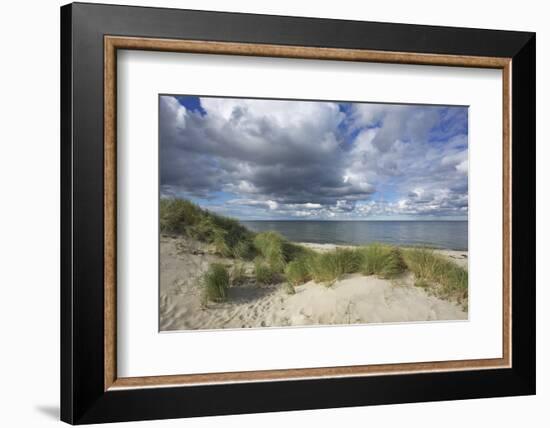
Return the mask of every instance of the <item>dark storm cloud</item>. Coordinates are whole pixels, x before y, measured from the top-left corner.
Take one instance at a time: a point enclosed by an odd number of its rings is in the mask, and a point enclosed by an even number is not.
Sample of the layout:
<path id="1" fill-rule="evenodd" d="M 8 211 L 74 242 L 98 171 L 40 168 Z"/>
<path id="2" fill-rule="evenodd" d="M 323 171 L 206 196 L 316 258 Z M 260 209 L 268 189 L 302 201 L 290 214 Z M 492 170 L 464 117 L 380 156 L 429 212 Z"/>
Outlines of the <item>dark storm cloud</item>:
<path id="1" fill-rule="evenodd" d="M 361 183 L 344 182 L 342 172 L 346 167 L 347 160 L 340 146 L 342 142 L 335 131 L 343 115 L 334 104 L 313 103 L 304 110 L 292 102 L 279 102 L 277 107 L 279 115 L 274 117 L 251 114 L 251 107 L 235 105 L 225 118 L 222 112 L 207 108 L 207 116 L 188 112 L 173 98 L 163 97 L 161 101 L 161 186 L 166 187 L 178 187 L 185 192 L 201 195 L 207 191 L 227 191 L 262 195 L 282 201 L 296 203 L 318 202 L 331 203 L 342 197 L 366 197 L 375 190 L 372 186 Z M 294 117 L 287 116 L 290 109 Z"/>
<path id="2" fill-rule="evenodd" d="M 175 97 L 162 96 L 160 103 L 160 136 L 161 194 L 213 200 L 216 207 L 226 207 L 238 216 L 259 215 L 268 210 L 271 217 L 355 217 L 369 215 L 464 215 L 467 211 L 467 117 L 463 109 L 367 104 L 351 104 L 343 111 L 337 103 L 205 98 L 200 99 L 201 111 L 185 109 Z M 221 203 L 220 192 L 230 199 L 227 204 Z"/>

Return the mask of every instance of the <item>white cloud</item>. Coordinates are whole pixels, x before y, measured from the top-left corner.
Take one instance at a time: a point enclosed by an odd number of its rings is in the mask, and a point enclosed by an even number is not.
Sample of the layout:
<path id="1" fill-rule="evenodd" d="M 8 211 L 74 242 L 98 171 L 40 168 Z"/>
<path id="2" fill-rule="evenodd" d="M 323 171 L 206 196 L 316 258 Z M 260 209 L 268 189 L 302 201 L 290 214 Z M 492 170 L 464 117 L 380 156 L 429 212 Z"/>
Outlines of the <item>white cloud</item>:
<path id="1" fill-rule="evenodd" d="M 269 209 L 273 210 L 277 209 L 278 205 L 279 204 L 275 201 L 270 200 L 266 201 L 266 203 L 269 208 Z"/>
<path id="2" fill-rule="evenodd" d="M 467 174 L 468 172 L 468 159 L 464 160 L 455 166 L 456 170 L 464 174 Z"/>
<path id="3" fill-rule="evenodd" d="M 160 140 L 161 190 L 163 194 L 216 200 L 217 194 L 224 192 L 235 196 L 226 205 L 238 216 L 265 211 L 275 217 L 312 216 L 316 218 L 361 217 L 376 215 L 412 215 L 416 213 L 448 215 L 467 210 L 467 135 L 458 132 L 454 138 L 448 139 L 446 128 L 459 129 L 453 122 L 454 116 L 443 108 L 378 104 L 354 104 L 344 113 L 337 103 L 213 98 L 201 98 L 200 103 L 206 114 L 186 110 L 175 97 L 163 96 L 160 102 Z M 441 130 L 431 132 L 437 124 Z"/>

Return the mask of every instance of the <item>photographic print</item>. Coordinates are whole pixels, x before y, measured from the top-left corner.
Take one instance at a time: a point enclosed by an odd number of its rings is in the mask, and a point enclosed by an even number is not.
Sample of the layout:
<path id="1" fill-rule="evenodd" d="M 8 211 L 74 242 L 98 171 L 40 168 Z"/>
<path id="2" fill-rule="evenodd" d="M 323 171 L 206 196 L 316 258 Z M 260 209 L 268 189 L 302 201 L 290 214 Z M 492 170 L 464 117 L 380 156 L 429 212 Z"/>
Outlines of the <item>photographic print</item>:
<path id="1" fill-rule="evenodd" d="M 159 322 L 161 331 L 287 327 L 462 320 L 468 319 L 468 110 L 467 106 L 422 105 L 337 101 L 261 99 L 159 94 L 159 235 L 160 247 Z"/>

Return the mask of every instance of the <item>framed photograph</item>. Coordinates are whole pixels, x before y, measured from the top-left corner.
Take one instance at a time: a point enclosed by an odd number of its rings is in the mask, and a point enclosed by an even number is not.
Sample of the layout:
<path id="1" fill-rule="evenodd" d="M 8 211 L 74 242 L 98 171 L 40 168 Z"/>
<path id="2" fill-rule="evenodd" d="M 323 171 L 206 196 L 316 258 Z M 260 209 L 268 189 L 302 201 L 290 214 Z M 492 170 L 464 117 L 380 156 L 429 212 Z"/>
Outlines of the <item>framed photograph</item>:
<path id="1" fill-rule="evenodd" d="M 61 419 L 77 424 L 535 394 L 535 33 L 75 3 L 61 7 L 61 250 Z"/>

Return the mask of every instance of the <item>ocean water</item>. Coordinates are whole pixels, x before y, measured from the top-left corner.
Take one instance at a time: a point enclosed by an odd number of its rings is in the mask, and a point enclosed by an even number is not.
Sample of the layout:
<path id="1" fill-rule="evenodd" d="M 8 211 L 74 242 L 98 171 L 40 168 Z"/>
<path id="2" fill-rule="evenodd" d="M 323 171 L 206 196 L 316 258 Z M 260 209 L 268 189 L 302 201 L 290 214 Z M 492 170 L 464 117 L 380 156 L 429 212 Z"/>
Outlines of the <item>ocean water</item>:
<path id="1" fill-rule="evenodd" d="M 376 242 L 407 246 L 425 246 L 444 249 L 468 250 L 468 221 L 462 221 L 240 221 L 244 225 L 254 231 L 259 232 L 271 230 L 278 232 L 289 240 L 297 242 L 324 243 L 360 245 Z"/>

